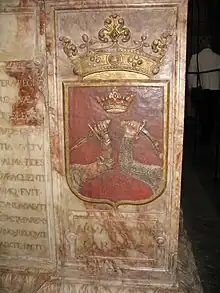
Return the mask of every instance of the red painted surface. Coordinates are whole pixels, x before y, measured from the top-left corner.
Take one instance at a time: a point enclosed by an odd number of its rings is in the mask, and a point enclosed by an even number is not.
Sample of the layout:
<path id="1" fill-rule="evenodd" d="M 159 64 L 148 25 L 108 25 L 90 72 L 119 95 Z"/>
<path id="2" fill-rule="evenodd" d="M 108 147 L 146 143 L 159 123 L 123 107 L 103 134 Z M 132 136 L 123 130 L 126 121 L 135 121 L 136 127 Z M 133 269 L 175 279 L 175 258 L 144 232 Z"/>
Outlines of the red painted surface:
<path id="1" fill-rule="evenodd" d="M 74 87 L 69 90 L 69 148 L 75 145 L 77 141 L 89 133 L 89 129 L 88 124 L 106 119 L 110 119 L 109 132 L 112 144 L 114 155 L 114 169 L 106 172 L 95 178 L 85 182 L 80 192 L 85 196 L 92 198 L 117 200 L 141 200 L 146 199 L 153 194 L 151 189 L 144 183 L 126 174 L 121 173 L 118 167 L 118 159 L 119 149 L 123 138 L 124 130 L 120 125 L 122 120 L 134 120 L 140 122 L 145 119 L 148 123 L 145 127 L 149 132 L 154 140 L 159 143 L 159 148 L 163 153 L 163 88 L 157 87 L 147 87 L 142 86 L 138 87 L 118 87 L 121 94 L 135 93 L 135 97 L 129 108 L 125 113 L 113 114 L 105 112 L 97 102 L 95 97 L 100 96 L 100 97 L 108 95 L 113 87 Z M 88 164 L 95 161 L 100 153 L 100 142 L 94 137 L 86 143 L 70 153 L 70 164 Z M 134 140 L 133 145 L 133 157 L 135 160 L 145 164 L 163 165 L 163 161 L 157 156 L 152 148 L 151 144 L 142 133 L 138 140 Z"/>

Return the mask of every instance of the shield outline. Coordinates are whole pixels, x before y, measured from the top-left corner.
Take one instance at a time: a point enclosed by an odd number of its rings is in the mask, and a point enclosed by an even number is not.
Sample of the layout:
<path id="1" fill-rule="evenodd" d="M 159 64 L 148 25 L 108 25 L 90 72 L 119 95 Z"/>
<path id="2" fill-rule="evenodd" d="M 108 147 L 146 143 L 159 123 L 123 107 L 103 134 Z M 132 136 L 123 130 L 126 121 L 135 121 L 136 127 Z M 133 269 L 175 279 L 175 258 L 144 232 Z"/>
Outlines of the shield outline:
<path id="1" fill-rule="evenodd" d="M 168 160 L 168 150 L 169 116 L 170 94 L 170 84 L 168 80 L 163 81 L 151 80 L 147 81 L 139 80 L 122 80 L 118 81 L 114 80 L 103 81 L 91 80 L 85 80 L 81 81 L 63 81 L 63 103 L 64 115 L 63 113 L 64 121 L 64 135 L 65 157 L 65 175 L 68 187 L 75 196 L 81 200 L 88 203 L 106 204 L 116 208 L 121 205 L 143 205 L 151 202 L 161 196 L 166 188 L 167 184 Z M 70 180 L 69 165 L 69 149 L 68 116 L 69 111 L 68 106 L 68 98 L 69 88 L 82 86 L 106 87 L 127 86 L 127 87 L 131 86 L 136 87 L 140 86 L 151 87 L 155 86 L 159 87 L 163 87 L 164 96 L 163 97 L 163 123 L 164 127 L 163 134 L 163 147 L 164 151 L 163 156 L 163 185 L 155 195 L 143 200 L 123 200 L 115 201 L 107 199 L 96 199 L 87 197 L 76 191 L 72 189 L 68 181 Z"/>

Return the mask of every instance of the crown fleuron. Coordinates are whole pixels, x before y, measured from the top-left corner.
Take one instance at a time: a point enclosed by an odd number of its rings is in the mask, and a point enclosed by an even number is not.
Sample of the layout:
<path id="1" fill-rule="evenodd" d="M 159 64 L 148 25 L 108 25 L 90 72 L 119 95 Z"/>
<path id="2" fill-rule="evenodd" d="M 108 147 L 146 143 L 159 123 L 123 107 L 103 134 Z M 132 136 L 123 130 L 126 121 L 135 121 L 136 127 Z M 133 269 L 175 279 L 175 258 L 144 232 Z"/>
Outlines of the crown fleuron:
<path id="1" fill-rule="evenodd" d="M 119 92 L 117 88 L 113 88 L 109 95 L 105 97 L 96 97 L 96 99 L 97 101 L 106 112 L 115 114 L 120 113 L 122 113 L 126 111 L 132 102 L 134 97 L 134 94 L 130 94 L 124 95 L 122 96 Z"/>
<path id="2" fill-rule="evenodd" d="M 82 77 L 95 73 L 109 71 L 126 71 L 138 73 L 148 76 L 150 78 L 159 72 L 161 63 L 167 51 L 167 45 L 168 37 L 172 35 L 169 33 L 164 33 L 150 44 L 146 42 L 146 37 L 142 36 L 139 41 L 131 41 L 131 32 L 125 25 L 124 19 L 117 15 L 110 15 L 104 22 L 104 27 L 98 33 L 98 38 L 89 38 L 89 36 L 85 34 L 82 35 L 82 44 L 76 45 L 67 37 L 61 37 L 60 40 L 62 43 L 63 50 L 72 63 L 74 73 Z"/>

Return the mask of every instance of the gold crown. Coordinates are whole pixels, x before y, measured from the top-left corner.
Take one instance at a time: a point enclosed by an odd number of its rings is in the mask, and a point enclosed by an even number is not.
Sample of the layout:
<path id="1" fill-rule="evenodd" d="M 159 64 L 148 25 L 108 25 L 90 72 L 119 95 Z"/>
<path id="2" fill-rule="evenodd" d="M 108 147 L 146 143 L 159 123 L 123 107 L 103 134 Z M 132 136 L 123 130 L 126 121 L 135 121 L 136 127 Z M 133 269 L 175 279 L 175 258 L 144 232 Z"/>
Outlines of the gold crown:
<path id="1" fill-rule="evenodd" d="M 80 76 L 84 77 L 93 73 L 109 71 L 128 71 L 143 74 L 149 77 L 158 73 L 159 72 L 161 63 L 165 55 L 167 48 L 167 38 L 172 35 L 169 33 L 164 33 L 150 44 L 146 43 L 146 37 L 143 35 L 139 41 L 133 41 L 134 46 L 124 47 L 123 45 L 131 40 L 131 32 L 124 24 L 124 19 L 115 14 L 116 15 L 110 15 L 104 22 L 104 27 L 98 33 L 98 38 L 89 38 L 88 35 L 84 34 L 82 36 L 83 43 L 78 46 L 72 43 L 71 39 L 67 37 L 61 37 L 60 40 L 62 42 L 63 50 L 72 63 L 74 73 Z M 102 45 L 106 43 L 106 47 Z M 149 51 L 145 51 L 147 47 Z"/>
<path id="2" fill-rule="evenodd" d="M 113 88 L 113 89 L 107 97 L 96 97 L 97 102 L 99 103 L 106 112 L 113 113 L 121 113 L 126 111 L 130 105 L 133 100 L 134 96 L 133 94 L 130 94 L 123 96 L 119 93 L 117 88 Z"/>

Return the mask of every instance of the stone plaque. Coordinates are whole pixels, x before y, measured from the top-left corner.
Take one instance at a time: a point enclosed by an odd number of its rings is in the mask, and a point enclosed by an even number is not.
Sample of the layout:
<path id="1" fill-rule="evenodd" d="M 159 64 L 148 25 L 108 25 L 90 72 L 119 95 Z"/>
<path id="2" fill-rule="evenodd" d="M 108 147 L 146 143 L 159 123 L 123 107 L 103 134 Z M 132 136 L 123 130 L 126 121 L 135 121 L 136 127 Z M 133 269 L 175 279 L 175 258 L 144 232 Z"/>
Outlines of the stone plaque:
<path id="1" fill-rule="evenodd" d="M 33 262 L 36 262 L 36 266 L 42 265 L 42 261 L 46 265 L 52 264 L 52 242 L 50 238 L 50 233 L 51 225 L 50 220 L 53 213 L 52 198 L 47 198 L 46 194 L 51 187 L 47 184 L 48 172 L 46 169 L 45 156 L 45 151 L 49 149 L 45 144 L 45 120 L 44 107 L 40 97 L 41 85 L 41 74 L 39 64 L 32 61 L 25 61 L 9 61 L 2 64 L 0 75 L 1 115 L 0 119 L 1 123 L 0 132 L 1 139 L 0 148 L 0 160 L 1 164 L 0 179 L 1 183 L 0 188 L 1 204 L 0 225 L 0 237 L 1 265 L 20 265 L 22 260 L 24 266 L 32 266 Z"/>
<path id="2" fill-rule="evenodd" d="M 178 244 L 184 101 L 184 79 L 187 1 L 179 0 L 87 1 L 46 0 L 36 1 L 2 0 L 0 6 L 1 12 L 0 69 L 0 281 L 1 292 L 28 293 L 116 293 L 145 293 L 186 292 L 182 279 L 186 279 L 195 292 L 200 292 L 193 274 L 178 273 L 177 269 L 182 255 L 187 255 L 190 250 L 182 236 Z M 181 251 L 187 252 L 178 256 L 178 247 L 183 247 Z"/>

